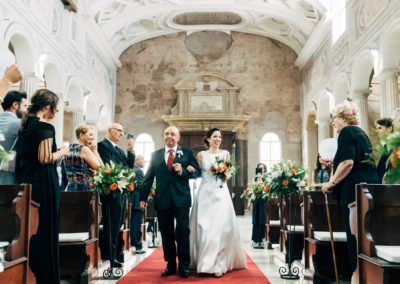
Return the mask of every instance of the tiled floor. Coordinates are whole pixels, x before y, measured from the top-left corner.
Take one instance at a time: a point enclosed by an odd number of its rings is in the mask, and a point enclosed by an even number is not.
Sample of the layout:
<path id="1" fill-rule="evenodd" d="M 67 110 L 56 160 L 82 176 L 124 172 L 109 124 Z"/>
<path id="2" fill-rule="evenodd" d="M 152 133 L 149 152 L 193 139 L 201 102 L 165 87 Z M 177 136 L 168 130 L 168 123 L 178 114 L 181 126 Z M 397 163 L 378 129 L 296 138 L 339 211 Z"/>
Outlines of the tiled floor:
<path id="1" fill-rule="evenodd" d="M 296 283 L 307 284 L 312 282 L 300 280 L 281 280 L 279 273 L 279 267 L 285 265 L 278 258 L 274 256 L 274 250 L 260 249 L 255 249 L 251 247 L 251 217 L 247 211 L 245 216 L 238 216 L 237 219 L 241 234 L 242 243 L 247 253 L 262 271 L 270 281 L 272 284 L 289 283 Z M 154 249 L 147 249 L 147 253 L 140 255 L 133 255 L 129 252 L 125 256 L 126 261 L 124 267 L 124 273 L 128 272 L 146 257 L 151 254 Z M 91 282 L 94 284 L 109 284 L 116 283 L 116 280 L 103 280 L 102 275 L 103 269 L 100 268 L 98 280 Z"/>

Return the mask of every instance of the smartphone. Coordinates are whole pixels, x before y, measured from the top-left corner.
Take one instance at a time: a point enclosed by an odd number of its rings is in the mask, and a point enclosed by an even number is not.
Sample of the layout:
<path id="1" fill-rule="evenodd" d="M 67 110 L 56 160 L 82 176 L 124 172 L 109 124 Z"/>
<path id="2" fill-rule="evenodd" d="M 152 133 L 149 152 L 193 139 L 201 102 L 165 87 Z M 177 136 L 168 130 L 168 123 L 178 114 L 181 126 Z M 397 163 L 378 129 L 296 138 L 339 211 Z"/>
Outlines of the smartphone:
<path id="1" fill-rule="evenodd" d="M 128 133 L 127 135 L 127 139 L 135 139 L 135 135 L 131 133 Z"/>

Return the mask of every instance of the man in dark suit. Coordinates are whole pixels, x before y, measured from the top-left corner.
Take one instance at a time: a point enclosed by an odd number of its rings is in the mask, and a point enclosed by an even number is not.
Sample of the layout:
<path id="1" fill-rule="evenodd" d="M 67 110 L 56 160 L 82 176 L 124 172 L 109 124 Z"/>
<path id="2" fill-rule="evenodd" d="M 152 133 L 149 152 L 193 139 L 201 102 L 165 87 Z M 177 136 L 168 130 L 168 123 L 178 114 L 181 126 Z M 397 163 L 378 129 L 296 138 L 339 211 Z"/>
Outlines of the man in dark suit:
<path id="1" fill-rule="evenodd" d="M 141 208 L 145 208 L 145 202 L 149 194 L 154 178 L 156 178 L 156 191 L 154 199 L 155 208 L 157 213 L 163 246 L 164 258 L 168 265 L 161 275 L 165 277 L 176 273 L 176 257 L 178 254 L 179 266 L 178 264 L 179 275 L 184 278 L 189 277 L 189 272 L 188 267 L 190 262 L 189 245 L 189 209 L 191 205 L 191 198 L 189 184 L 188 180 L 200 172 L 199 166 L 190 149 L 183 148 L 177 145 L 180 138 L 179 130 L 173 126 L 169 126 L 164 132 L 165 147 L 158 150 L 153 153 L 150 165 L 144 179 L 141 191 L 140 204 Z M 188 171 L 188 167 L 196 171 L 192 174 Z M 174 231 L 174 218 L 176 221 L 176 228 Z"/>
<path id="2" fill-rule="evenodd" d="M 102 251 L 102 255 L 103 259 L 109 259 L 111 267 L 122 267 L 123 257 L 122 245 L 118 250 L 117 246 L 118 243 L 122 244 L 123 242 L 119 234 L 120 228 L 124 220 L 125 212 L 125 198 L 119 191 L 115 191 L 106 196 L 99 196 L 102 204 L 103 227 L 104 237 L 101 245 Z M 134 142 L 133 139 L 128 141 L 128 150 L 126 155 L 118 145 L 124 133 L 123 127 L 118 123 L 112 123 L 108 130 L 107 137 L 98 143 L 98 151 L 100 156 L 105 164 L 113 161 L 114 164 L 133 168 L 134 166 L 135 155 L 133 151 Z"/>
<path id="3" fill-rule="evenodd" d="M 136 181 L 137 181 L 135 190 L 130 194 L 131 208 L 130 231 L 130 238 L 131 246 L 135 248 L 135 254 L 142 254 L 146 252 L 142 249 L 141 235 L 142 237 L 141 230 L 141 226 L 143 218 L 143 210 L 140 206 L 140 188 L 141 188 L 144 176 L 143 170 L 145 163 L 144 157 L 141 155 L 137 155 L 135 159 L 135 164 L 134 169 L 136 176 Z"/>

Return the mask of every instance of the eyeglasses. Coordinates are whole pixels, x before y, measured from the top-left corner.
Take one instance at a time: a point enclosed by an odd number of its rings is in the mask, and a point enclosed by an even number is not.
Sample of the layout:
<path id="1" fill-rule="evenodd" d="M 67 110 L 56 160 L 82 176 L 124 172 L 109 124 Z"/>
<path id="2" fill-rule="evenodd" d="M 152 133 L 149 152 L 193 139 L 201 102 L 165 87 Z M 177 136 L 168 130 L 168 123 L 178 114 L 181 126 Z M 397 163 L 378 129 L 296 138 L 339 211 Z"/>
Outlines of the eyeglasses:
<path id="1" fill-rule="evenodd" d="M 116 128 L 109 128 L 115 130 L 120 133 L 124 134 L 124 130 Z"/>

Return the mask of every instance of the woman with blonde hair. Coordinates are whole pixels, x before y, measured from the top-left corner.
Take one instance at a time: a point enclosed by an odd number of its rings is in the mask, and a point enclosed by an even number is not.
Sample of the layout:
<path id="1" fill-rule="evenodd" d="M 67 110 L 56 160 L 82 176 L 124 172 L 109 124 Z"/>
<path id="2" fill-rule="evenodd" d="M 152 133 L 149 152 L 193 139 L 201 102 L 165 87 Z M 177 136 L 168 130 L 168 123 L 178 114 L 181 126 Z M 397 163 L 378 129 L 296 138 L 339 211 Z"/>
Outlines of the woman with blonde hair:
<path id="1" fill-rule="evenodd" d="M 323 184 L 322 189 L 325 193 L 333 192 L 341 207 L 346 233 L 348 247 L 350 267 L 351 272 L 355 271 L 357 264 L 357 251 L 356 240 L 350 229 L 349 214 L 349 210 L 348 205 L 355 201 L 355 185 L 362 182 L 371 183 L 377 183 L 379 180 L 375 164 L 372 160 L 372 147 L 369 139 L 366 133 L 359 126 L 359 120 L 358 107 L 353 103 L 348 101 L 339 104 L 333 109 L 331 121 L 333 126 L 338 134 L 338 147 L 333 162 L 333 169 L 334 173 L 330 181 Z"/>
<path id="2" fill-rule="evenodd" d="M 66 175 L 67 180 L 66 191 L 72 191 L 89 190 L 89 185 L 88 180 L 93 174 L 103 163 L 97 150 L 97 143 L 94 142 L 94 136 L 93 127 L 83 124 L 78 126 L 75 132 L 78 142 L 74 143 L 69 146 L 69 155 L 65 157 L 62 162 Z"/>

